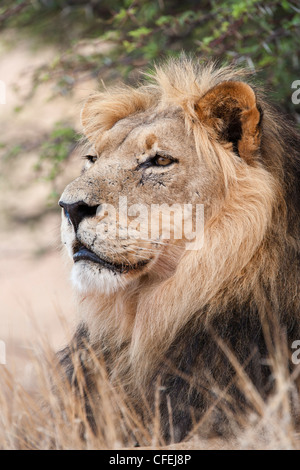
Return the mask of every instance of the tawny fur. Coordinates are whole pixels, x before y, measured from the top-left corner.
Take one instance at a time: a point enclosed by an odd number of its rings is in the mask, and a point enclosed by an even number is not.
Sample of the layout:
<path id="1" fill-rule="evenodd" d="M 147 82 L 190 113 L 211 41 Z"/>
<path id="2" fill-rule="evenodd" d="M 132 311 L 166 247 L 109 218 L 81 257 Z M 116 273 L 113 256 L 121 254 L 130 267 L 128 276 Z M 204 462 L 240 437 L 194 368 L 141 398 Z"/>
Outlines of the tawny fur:
<path id="1" fill-rule="evenodd" d="M 266 103 L 259 91 L 246 84 L 243 71 L 198 64 L 184 57 L 156 68 L 148 83 L 135 88 L 121 87 L 97 93 L 89 98 L 82 112 L 83 129 L 91 147 L 105 149 L 111 145 L 111 128 L 129 118 L 142 124 L 144 113 L 154 116 L 174 110 L 183 119 L 186 139 L 192 140 L 196 154 L 206 169 L 209 180 L 214 182 L 214 191 L 201 203 L 207 204 L 203 247 L 196 251 L 185 251 L 180 244 L 160 249 L 154 263 L 139 275 L 128 273 L 126 283 L 107 293 L 91 289 L 79 294 L 78 302 L 88 343 L 98 357 L 106 356 L 111 383 L 121 384 L 130 398 L 142 408 L 142 396 L 154 397 L 154 385 L 159 377 L 172 403 L 177 440 L 182 438 L 191 427 L 190 409 L 194 407 L 197 420 L 212 402 L 209 393 L 192 392 L 195 382 L 208 388 L 215 382 L 222 391 L 234 379 L 235 373 L 213 339 L 214 334 L 228 345 L 241 363 L 257 348 L 260 352 L 258 365 L 268 354 L 260 322 L 267 314 L 285 330 L 289 342 L 298 339 L 300 321 L 299 310 L 299 136 L 291 124 L 284 123 L 277 112 Z M 78 179 L 62 196 L 71 203 L 84 198 L 90 204 L 96 204 L 98 195 Z M 256 381 L 254 368 L 248 374 L 263 395 L 267 378 Z M 189 376 L 190 383 L 181 385 L 176 382 L 176 370 Z M 169 413 L 162 409 L 164 433 L 168 436 Z M 92 362 L 87 361 L 91 381 L 96 380 L 97 373 Z M 69 368 L 69 349 L 62 352 L 62 362 Z M 149 129 L 148 148 L 153 147 L 155 140 Z M 233 125 L 233 119 L 239 132 L 238 137 L 230 137 L 237 131 Z M 130 185 L 121 192 L 129 196 Z M 101 421 L 101 408 L 94 419 Z M 196 190 L 200 182 L 194 180 L 192 186 Z M 172 192 L 167 194 L 170 202 L 174 200 Z M 129 133 L 125 125 L 124 137 Z M 149 253 L 155 246 L 147 246 Z"/>

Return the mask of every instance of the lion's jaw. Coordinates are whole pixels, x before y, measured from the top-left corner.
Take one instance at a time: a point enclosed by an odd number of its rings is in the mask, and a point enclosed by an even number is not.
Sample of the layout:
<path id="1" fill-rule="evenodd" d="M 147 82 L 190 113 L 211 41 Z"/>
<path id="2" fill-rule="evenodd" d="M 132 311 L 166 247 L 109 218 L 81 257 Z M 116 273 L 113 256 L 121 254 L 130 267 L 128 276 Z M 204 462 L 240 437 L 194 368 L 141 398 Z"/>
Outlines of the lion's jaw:
<path id="1" fill-rule="evenodd" d="M 97 158 L 94 163 L 87 161 L 81 176 L 67 186 L 61 198 L 61 204 L 64 208 L 62 216 L 62 239 L 67 248 L 69 255 L 74 261 L 71 278 L 75 288 L 79 293 L 98 292 L 108 293 L 124 288 L 131 282 L 147 274 L 155 278 L 166 279 L 174 273 L 179 258 L 185 249 L 184 233 L 181 238 L 174 237 L 174 218 L 166 219 L 172 225 L 169 239 L 164 238 L 158 229 L 161 223 L 161 215 L 157 211 L 156 204 L 160 209 L 164 203 L 170 206 L 177 204 L 180 211 L 184 204 L 204 204 L 209 200 L 208 193 L 214 189 L 204 162 L 199 161 L 193 137 L 188 135 L 182 115 L 177 108 L 163 112 L 145 112 L 120 120 L 114 126 L 99 137 L 94 146 L 93 153 Z M 156 163 L 155 157 L 160 156 L 162 165 Z M 137 238 L 134 229 L 138 229 Z"/>

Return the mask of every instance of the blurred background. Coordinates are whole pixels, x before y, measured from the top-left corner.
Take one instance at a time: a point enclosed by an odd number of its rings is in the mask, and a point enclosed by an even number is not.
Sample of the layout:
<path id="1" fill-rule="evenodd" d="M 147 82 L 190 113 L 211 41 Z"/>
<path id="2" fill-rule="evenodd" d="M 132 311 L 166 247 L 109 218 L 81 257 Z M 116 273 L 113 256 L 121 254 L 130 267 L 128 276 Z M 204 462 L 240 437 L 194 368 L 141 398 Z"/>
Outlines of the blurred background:
<path id="1" fill-rule="evenodd" d="M 16 367 L 23 371 L 29 365 L 26 359 L 36 344 L 37 337 L 43 337 L 56 349 L 66 341 L 67 332 L 75 323 L 76 311 L 68 278 L 69 268 L 60 251 L 59 233 L 60 213 L 57 202 L 63 187 L 79 173 L 81 165 L 80 151 L 77 144 L 81 132 L 79 114 L 83 102 L 102 81 L 107 85 L 123 81 L 133 84 L 140 79 L 140 72 L 147 69 L 156 61 L 185 52 L 191 53 L 200 60 L 215 59 L 221 64 L 230 62 L 247 68 L 256 73 L 257 82 L 263 85 L 271 100 L 300 125 L 300 105 L 292 101 L 292 84 L 300 78 L 300 0 L 267 1 L 251 0 L 224 1 L 170 0 L 104 0 L 96 1 L 68 0 L 0 0 L 0 83 L 5 84 L 5 97 L 0 99 L 0 340 L 5 341 L 7 349 L 7 367 Z"/>

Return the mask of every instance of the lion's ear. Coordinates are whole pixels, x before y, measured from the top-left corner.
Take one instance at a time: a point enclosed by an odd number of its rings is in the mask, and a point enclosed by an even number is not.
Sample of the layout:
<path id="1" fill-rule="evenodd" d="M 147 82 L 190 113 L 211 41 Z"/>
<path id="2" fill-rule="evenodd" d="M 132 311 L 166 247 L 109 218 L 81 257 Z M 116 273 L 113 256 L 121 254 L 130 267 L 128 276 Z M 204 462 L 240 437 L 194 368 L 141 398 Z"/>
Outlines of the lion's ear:
<path id="1" fill-rule="evenodd" d="M 248 85 L 242 82 L 234 81 L 228 81 L 215 86 L 204 95 L 195 106 L 196 112 L 201 122 L 205 123 L 209 127 L 214 130 L 218 139 L 222 142 L 231 142 L 234 151 L 249 164 L 254 164 L 259 154 L 261 136 L 260 123 L 261 125 L 262 112 L 256 101 L 256 96 L 252 88 Z"/>

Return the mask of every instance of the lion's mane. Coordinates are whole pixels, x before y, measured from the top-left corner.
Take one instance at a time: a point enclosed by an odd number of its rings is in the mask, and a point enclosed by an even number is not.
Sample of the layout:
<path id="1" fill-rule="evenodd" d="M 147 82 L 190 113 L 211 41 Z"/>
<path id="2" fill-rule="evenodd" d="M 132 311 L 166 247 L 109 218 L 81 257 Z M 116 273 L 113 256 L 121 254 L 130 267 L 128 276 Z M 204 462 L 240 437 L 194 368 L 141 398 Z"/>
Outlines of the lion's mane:
<path id="1" fill-rule="evenodd" d="M 197 150 L 223 182 L 222 203 L 205 225 L 205 242 L 202 250 L 187 252 L 182 256 L 173 276 L 153 283 L 150 277 L 135 281 L 129 287 L 107 295 L 96 295 L 79 298 L 82 321 L 74 340 L 83 349 L 83 336 L 96 356 L 105 358 L 111 383 L 120 384 L 142 414 L 144 397 L 153 404 L 158 382 L 160 387 L 160 407 L 164 434 L 170 438 L 170 412 L 174 429 L 173 438 L 179 441 L 208 408 L 216 403 L 214 411 L 210 415 L 212 426 L 221 429 L 226 420 L 221 398 L 226 395 L 226 405 L 233 410 L 227 396 L 235 396 L 238 409 L 250 407 L 249 397 L 243 394 L 238 384 L 238 373 L 232 354 L 263 398 L 272 390 L 272 369 L 263 361 L 271 352 L 276 330 L 282 341 L 282 331 L 286 336 L 289 344 L 300 337 L 299 286 L 300 161 L 299 156 L 300 139 L 293 124 L 267 103 L 262 92 L 253 86 L 261 119 L 259 151 L 243 150 L 248 141 L 239 136 L 238 143 L 240 156 L 243 152 L 248 165 L 238 166 L 228 158 L 228 153 L 216 143 L 220 129 L 211 127 L 209 120 L 199 123 L 200 112 L 197 103 L 213 89 L 224 82 L 245 83 L 244 72 L 227 67 L 219 69 L 213 65 L 200 65 L 188 59 L 182 59 L 157 68 L 147 83 L 137 87 L 122 87 L 98 93 L 90 97 L 82 112 L 84 131 L 90 142 L 96 142 L 98 135 L 126 116 L 156 107 L 178 106 L 184 111 L 186 130 L 194 135 Z M 70 348 L 66 348 L 60 355 L 62 363 L 68 370 L 72 370 Z M 89 371 L 89 384 L 96 373 L 93 365 L 85 365 Z"/>

